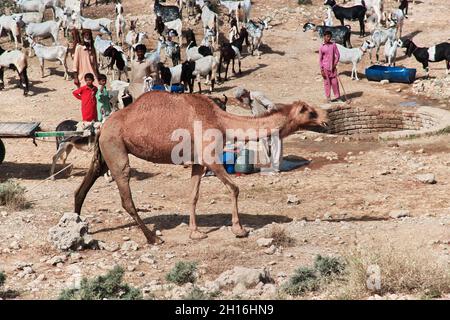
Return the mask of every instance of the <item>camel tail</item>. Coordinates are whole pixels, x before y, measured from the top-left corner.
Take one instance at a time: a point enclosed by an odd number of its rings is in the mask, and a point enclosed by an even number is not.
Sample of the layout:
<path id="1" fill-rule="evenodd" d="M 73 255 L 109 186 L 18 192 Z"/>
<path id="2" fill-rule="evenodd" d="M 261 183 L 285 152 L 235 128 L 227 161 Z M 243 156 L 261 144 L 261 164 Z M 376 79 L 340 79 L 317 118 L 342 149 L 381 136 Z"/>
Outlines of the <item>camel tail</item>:
<path id="1" fill-rule="evenodd" d="M 95 136 L 94 154 L 89 168 L 81 184 L 78 188 L 75 193 L 74 212 L 81 214 L 81 209 L 87 194 L 95 182 L 99 177 L 107 172 L 108 168 L 102 156 L 101 151 L 99 145 L 99 141 L 100 133 Z"/>

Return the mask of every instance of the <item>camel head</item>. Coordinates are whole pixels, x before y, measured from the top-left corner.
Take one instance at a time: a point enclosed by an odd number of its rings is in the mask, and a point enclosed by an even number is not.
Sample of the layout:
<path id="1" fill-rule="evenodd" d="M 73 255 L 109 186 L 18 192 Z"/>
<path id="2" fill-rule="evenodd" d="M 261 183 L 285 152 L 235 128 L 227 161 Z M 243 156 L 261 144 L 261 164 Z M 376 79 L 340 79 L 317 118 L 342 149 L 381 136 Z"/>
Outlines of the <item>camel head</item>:
<path id="1" fill-rule="evenodd" d="M 280 133 L 282 137 L 286 136 L 300 129 L 308 129 L 320 127 L 327 127 L 328 117 L 326 111 L 320 108 L 310 106 L 302 101 L 297 101 L 287 108 L 289 112 L 287 125 L 283 127 Z"/>

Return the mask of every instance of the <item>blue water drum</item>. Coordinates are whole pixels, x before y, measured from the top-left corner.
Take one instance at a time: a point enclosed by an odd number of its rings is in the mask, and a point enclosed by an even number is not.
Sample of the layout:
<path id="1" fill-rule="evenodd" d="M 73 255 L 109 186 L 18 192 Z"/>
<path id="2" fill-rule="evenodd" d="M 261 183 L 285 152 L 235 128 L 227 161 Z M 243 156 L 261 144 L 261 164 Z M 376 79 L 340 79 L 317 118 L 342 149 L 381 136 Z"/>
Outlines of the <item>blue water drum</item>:
<path id="1" fill-rule="evenodd" d="M 235 167 L 234 169 L 236 158 L 236 154 L 235 152 L 231 152 L 225 151 L 223 154 L 223 163 L 226 170 L 228 174 L 234 174 L 235 172 Z"/>

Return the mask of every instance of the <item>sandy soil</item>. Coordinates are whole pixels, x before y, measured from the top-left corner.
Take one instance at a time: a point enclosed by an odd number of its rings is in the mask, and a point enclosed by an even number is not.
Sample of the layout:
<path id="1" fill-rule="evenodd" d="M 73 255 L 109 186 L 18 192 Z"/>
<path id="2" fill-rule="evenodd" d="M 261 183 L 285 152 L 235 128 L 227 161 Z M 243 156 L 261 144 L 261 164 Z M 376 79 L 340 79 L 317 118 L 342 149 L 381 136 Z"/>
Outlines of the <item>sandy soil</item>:
<path id="1" fill-rule="evenodd" d="M 57 223 L 63 212 L 73 211 L 73 193 L 81 181 L 92 154 L 76 151 L 71 154 L 68 161 L 74 164 L 72 172 L 52 181 L 43 181 L 48 176 L 55 145 L 51 140 L 37 141 L 39 147 L 34 147 L 30 139 L 4 141 L 7 151 L 5 162 L 0 166 L 0 181 L 13 178 L 28 189 L 27 197 L 34 203 L 31 209 L 16 212 L 0 207 L 0 269 L 4 269 L 10 281 L 8 285 L 22 292 L 19 298 L 55 298 L 59 289 L 67 285 L 66 280 L 76 265 L 86 277 L 101 274 L 114 265 L 135 266 L 135 270 L 126 272 L 126 280 L 142 288 L 153 281 L 163 281 L 165 275 L 177 260 L 194 260 L 200 262 L 200 282 L 213 279 L 222 272 L 238 265 L 251 267 L 268 266 L 274 275 L 283 272 L 289 275 L 298 266 L 310 263 L 316 254 L 346 254 L 354 245 L 382 240 L 379 246 L 403 244 L 434 255 L 435 259 L 450 263 L 448 249 L 450 213 L 449 136 L 445 135 L 401 141 L 396 148 L 384 143 L 316 139 L 318 134 L 301 132 L 286 139 L 285 156 L 300 157 L 312 161 L 309 165 L 276 177 L 261 176 L 257 174 L 235 178 L 241 189 L 239 205 L 243 224 L 254 231 L 248 239 L 236 239 L 228 229 L 220 227 L 231 224 L 231 204 L 225 188 L 215 177 L 203 178 L 198 209 L 200 227 L 208 232 L 209 238 L 199 242 L 189 241 L 187 228 L 189 184 L 190 170 L 179 167 L 153 164 L 131 157 L 133 170 L 131 185 L 135 201 L 146 223 L 155 225 L 162 232 L 165 244 L 157 248 L 146 245 L 144 237 L 121 207 L 116 185 L 99 179 L 87 197 L 82 215 L 87 217 L 93 237 L 109 244 L 122 244 L 126 236 L 139 243 L 140 250 L 134 252 L 82 251 L 79 259 L 73 259 L 58 267 L 50 266 L 45 260 L 61 253 L 47 241 L 47 230 Z M 219 85 L 214 95 L 232 95 L 234 87 L 241 85 L 253 90 L 261 90 L 276 103 L 287 103 L 300 99 L 319 106 L 324 102 L 322 83 L 319 73 L 317 52 L 320 42 L 316 34 L 302 32 L 301 27 L 307 21 L 320 22 L 323 10 L 318 1 L 312 6 L 302 6 L 302 13 L 295 1 L 254 0 L 253 17 L 262 17 L 278 9 L 272 29 L 265 33 L 262 58 L 247 56 L 242 60 L 243 74 Z M 47 62 L 47 77 L 41 78 L 37 58 L 31 58 L 30 76 L 32 96 L 23 97 L 12 72 L 7 72 L 5 78 L 9 80 L 4 91 L 0 92 L 0 121 L 39 121 L 43 130 L 52 130 L 64 119 L 79 119 L 79 105 L 72 96 L 73 84 L 62 79 L 62 66 Z M 409 102 L 449 109 L 449 101 L 430 100 L 412 93 L 411 86 L 402 84 L 381 85 L 364 79 L 363 70 L 369 64 L 367 55 L 359 66 L 361 81 L 350 81 L 351 65 L 340 66 L 342 82 L 354 105 L 375 106 L 379 105 L 394 106 Z M 416 43 L 426 46 L 447 40 L 449 8 L 445 0 L 432 0 L 414 5 L 404 28 L 404 35 L 415 34 Z M 264 254 L 254 241 L 273 223 L 283 224 L 298 244 L 272 256 Z M 143 9 L 138 0 L 129 0 L 124 3 L 125 14 L 140 18 L 140 27 L 153 35 L 150 47 L 154 47 L 152 7 L 146 4 Z M 420 173 L 434 173 L 438 182 L 432 186 L 416 182 L 414 176 Z M 33 263 L 34 274 L 20 278 L 15 265 L 20 262 Z M 405 58 L 402 49 L 397 64 L 417 68 L 419 76 L 424 75 L 420 65 L 412 58 Z M 111 4 L 87 9 L 88 15 L 114 14 Z M 411 218 L 389 219 L 389 212 L 397 209 L 408 210 Z M 135 262 L 144 253 L 151 253 L 157 262 L 154 266 Z M 431 76 L 441 76 L 446 72 L 444 63 L 431 64 Z M 293 206 L 287 204 L 287 194 L 296 194 L 302 203 Z M 231 107 L 232 113 L 249 114 L 248 110 Z M 361 44 L 362 40 L 352 34 L 353 46 Z M 9 249 L 10 243 L 17 241 L 21 249 Z M 7 48 L 6 38 L 1 38 L 1 46 Z M 357 23 L 352 23 L 353 30 L 358 30 Z M 35 280 L 44 273 L 45 280 Z M 387 1 L 388 8 L 397 3 Z M 305 218 L 307 223 L 297 223 Z"/>

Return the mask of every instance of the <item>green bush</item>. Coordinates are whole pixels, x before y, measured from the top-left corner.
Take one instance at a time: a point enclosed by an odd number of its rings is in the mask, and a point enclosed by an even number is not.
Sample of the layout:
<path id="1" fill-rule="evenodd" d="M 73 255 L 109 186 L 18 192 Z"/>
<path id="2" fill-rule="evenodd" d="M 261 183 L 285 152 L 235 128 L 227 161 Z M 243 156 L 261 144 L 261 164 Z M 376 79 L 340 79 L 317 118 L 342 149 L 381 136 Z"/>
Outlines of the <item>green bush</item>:
<path id="1" fill-rule="evenodd" d="M 2 287 L 6 280 L 6 275 L 4 274 L 5 273 L 0 271 L 0 287 Z"/>
<path id="2" fill-rule="evenodd" d="M 345 265 L 340 259 L 332 257 L 322 257 L 321 255 L 317 255 L 315 258 L 314 265 L 314 269 L 319 272 L 321 276 L 329 277 L 330 276 L 335 274 L 339 274 L 345 269 Z"/>
<path id="3" fill-rule="evenodd" d="M 306 267 L 299 267 L 294 273 L 288 281 L 282 288 L 282 291 L 293 296 L 301 295 L 307 292 L 316 290 L 319 284 L 319 280 L 314 269 Z"/>
<path id="4" fill-rule="evenodd" d="M 312 5 L 312 0 L 298 0 L 298 4 L 301 5 Z"/>
<path id="5" fill-rule="evenodd" d="M 67 289 L 62 291 L 59 296 L 59 300 L 97 300 L 110 299 L 133 300 L 137 300 L 142 299 L 142 295 L 139 289 L 132 287 L 127 284 L 123 284 L 122 281 L 124 270 L 120 266 L 116 266 L 104 276 L 99 276 L 93 279 L 83 278 L 79 289 Z"/>
<path id="6" fill-rule="evenodd" d="M 25 209 L 30 207 L 30 203 L 26 201 L 25 194 L 25 188 L 22 187 L 17 183 L 9 180 L 0 184 L 0 205 L 9 207 L 15 209 Z"/>
<path id="7" fill-rule="evenodd" d="M 211 298 L 212 297 L 208 294 L 202 291 L 202 290 L 195 286 L 195 287 L 182 298 L 185 300 L 210 300 Z"/>
<path id="8" fill-rule="evenodd" d="M 195 262 L 186 262 L 180 261 L 175 264 L 173 269 L 166 275 L 166 280 L 170 282 L 176 283 L 178 285 L 182 285 L 188 283 L 193 283 L 196 281 L 196 277 L 197 263 Z"/>

